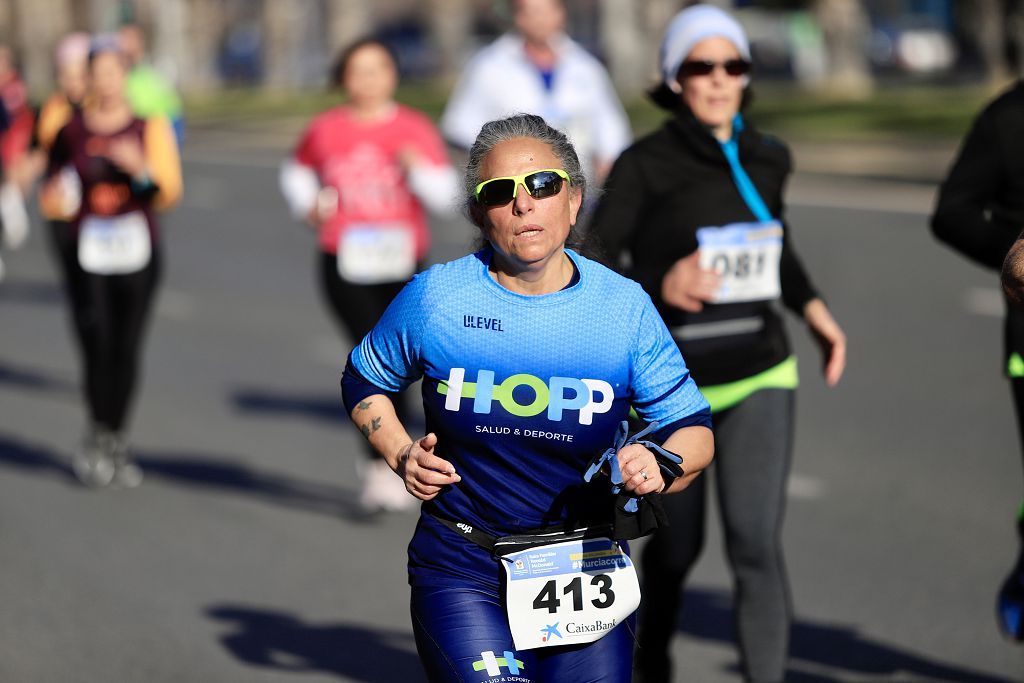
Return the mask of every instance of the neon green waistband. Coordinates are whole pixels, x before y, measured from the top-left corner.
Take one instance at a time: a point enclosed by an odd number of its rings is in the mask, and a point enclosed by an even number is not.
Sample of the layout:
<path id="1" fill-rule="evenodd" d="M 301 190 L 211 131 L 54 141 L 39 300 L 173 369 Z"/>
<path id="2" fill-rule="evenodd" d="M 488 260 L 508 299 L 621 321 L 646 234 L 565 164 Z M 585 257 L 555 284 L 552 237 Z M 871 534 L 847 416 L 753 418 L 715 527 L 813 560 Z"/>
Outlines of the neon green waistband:
<path id="1" fill-rule="evenodd" d="M 787 389 L 796 389 L 799 383 L 796 356 L 790 356 L 779 364 L 767 370 L 747 378 L 724 384 L 700 387 L 701 391 L 709 403 L 713 414 L 735 406 L 757 391 L 770 388 Z"/>
<path id="2" fill-rule="evenodd" d="M 1020 378 L 1024 377 L 1024 359 L 1019 352 L 1013 352 L 1009 357 L 1006 370 L 1008 378 Z"/>

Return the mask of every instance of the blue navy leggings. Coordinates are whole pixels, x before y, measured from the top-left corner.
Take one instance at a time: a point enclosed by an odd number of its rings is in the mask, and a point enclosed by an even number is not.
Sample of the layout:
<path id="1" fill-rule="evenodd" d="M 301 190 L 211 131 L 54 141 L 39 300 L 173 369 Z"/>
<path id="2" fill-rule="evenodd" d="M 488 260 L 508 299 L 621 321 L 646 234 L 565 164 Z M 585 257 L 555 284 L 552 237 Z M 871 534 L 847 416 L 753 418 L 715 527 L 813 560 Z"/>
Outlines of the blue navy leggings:
<path id="1" fill-rule="evenodd" d="M 413 586 L 412 591 L 411 614 L 418 653 L 431 683 L 482 683 L 493 680 L 498 671 L 508 683 L 628 683 L 631 678 L 634 620 L 632 616 L 599 640 L 592 643 L 569 646 L 558 646 L 522 651 L 515 651 L 501 597 L 496 590 L 468 584 L 465 588 Z"/>

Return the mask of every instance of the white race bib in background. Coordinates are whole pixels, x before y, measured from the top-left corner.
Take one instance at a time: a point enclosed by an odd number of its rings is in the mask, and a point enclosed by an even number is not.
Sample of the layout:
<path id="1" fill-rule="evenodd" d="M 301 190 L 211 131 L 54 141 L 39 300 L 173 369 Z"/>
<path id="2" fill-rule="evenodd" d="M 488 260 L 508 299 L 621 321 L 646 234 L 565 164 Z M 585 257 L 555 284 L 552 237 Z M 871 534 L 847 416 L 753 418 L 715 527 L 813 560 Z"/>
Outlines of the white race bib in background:
<path id="1" fill-rule="evenodd" d="M 337 261 L 339 275 L 347 281 L 358 284 L 376 284 L 405 281 L 415 273 L 416 259 L 414 233 L 409 227 L 399 223 L 369 223 L 351 226 L 343 230 L 339 238 Z"/>
<path id="2" fill-rule="evenodd" d="M 86 272 L 102 275 L 126 274 L 136 272 L 146 267 L 150 263 L 152 249 L 148 225 L 144 214 L 138 210 L 127 214 L 114 216 L 100 216 L 88 215 L 83 218 L 80 229 L 78 245 L 78 259 L 81 266 Z"/>
<path id="3" fill-rule="evenodd" d="M 783 227 L 776 221 L 751 223 L 737 223 L 719 227 L 704 227 L 696 230 L 700 253 L 699 261 L 702 268 L 717 271 L 721 277 L 721 283 L 712 300 L 714 304 L 776 299 L 782 294 L 779 274 L 783 237 Z"/>
<path id="4" fill-rule="evenodd" d="M 640 589 L 635 569 L 630 559 L 613 540 L 606 537 L 565 541 L 508 554 L 500 558 L 505 572 L 507 615 L 516 649 L 523 650 L 554 646 L 593 642 L 604 636 L 636 610 L 640 602 Z"/>

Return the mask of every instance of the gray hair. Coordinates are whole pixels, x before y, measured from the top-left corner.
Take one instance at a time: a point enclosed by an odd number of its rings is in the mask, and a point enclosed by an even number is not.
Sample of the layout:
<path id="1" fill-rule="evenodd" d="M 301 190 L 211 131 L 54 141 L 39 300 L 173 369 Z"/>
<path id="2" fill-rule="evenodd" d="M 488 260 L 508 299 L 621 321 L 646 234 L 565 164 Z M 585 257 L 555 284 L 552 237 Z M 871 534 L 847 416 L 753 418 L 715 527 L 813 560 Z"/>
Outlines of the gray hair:
<path id="1" fill-rule="evenodd" d="M 536 115 L 521 113 L 502 119 L 491 121 L 484 125 L 470 149 L 464 179 L 465 205 L 470 215 L 475 204 L 474 191 L 477 185 L 485 179 L 481 177 L 481 168 L 483 161 L 499 143 L 518 138 L 530 138 L 548 145 L 561 164 L 563 169 L 570 177 L 570 186 L 583 196 L 586 189 L 586 180 L 577 154 L 572 144 L 564 133 L 552 127 L 541 117 Z"/>

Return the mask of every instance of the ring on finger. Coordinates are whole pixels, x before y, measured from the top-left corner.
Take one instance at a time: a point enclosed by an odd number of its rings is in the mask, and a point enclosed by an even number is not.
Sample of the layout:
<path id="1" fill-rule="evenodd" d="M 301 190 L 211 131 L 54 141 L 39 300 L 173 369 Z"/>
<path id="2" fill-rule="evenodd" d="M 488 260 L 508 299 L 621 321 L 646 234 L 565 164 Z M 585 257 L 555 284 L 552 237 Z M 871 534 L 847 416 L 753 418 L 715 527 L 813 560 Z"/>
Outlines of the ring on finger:
<path id="1" fill-rule="evenodd" d="M 645 470 L 641 470 L 639 473 L 643 479 L 644 481 L 648 481 L 649 477 Z"/>

